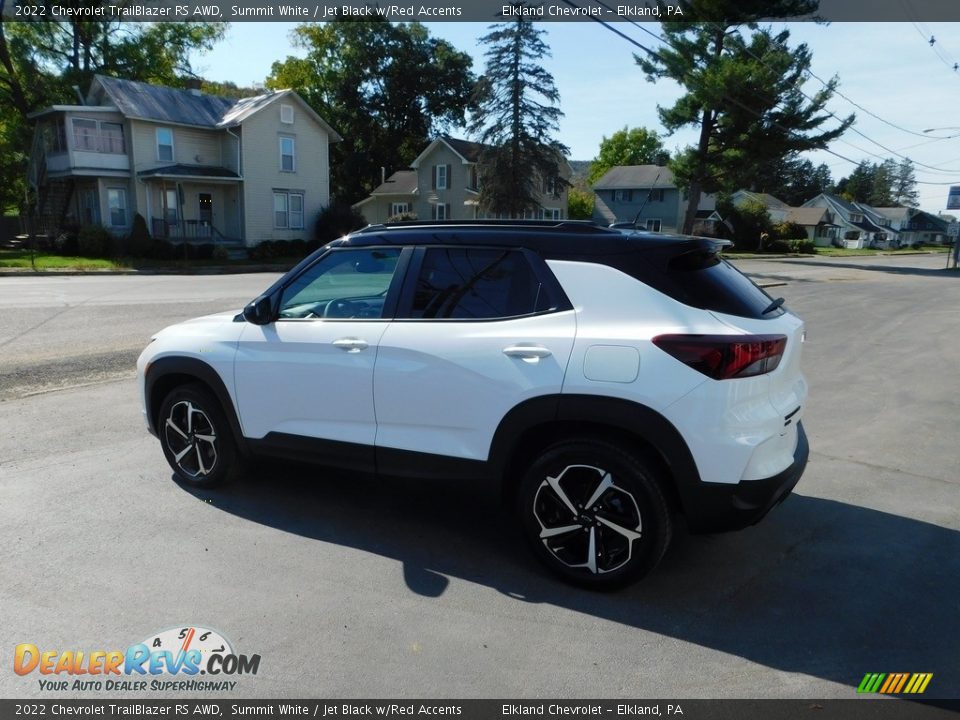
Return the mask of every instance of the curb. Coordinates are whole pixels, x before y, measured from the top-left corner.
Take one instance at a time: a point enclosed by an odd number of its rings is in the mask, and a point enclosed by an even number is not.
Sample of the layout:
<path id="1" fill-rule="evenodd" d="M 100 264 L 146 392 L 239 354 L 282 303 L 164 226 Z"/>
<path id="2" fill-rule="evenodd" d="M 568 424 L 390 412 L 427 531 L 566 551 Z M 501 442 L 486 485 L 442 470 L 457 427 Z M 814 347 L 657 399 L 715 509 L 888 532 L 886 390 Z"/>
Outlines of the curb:
<path id="1" fill-rule="evenodd" d="M 235 266 L 177 267 L 149 267 L 137 269 L 94 269 L 86 270 L 66 269 L 60 270 L 56 269 L 34 270 L 30 268 L 6 268 L 0 269 L 0 277 L 90 276 L 185 275 L 210 275 L 243 274 L 273 272 L 286 272 L 294 265 L 248 265 L 243 267 Z"/>

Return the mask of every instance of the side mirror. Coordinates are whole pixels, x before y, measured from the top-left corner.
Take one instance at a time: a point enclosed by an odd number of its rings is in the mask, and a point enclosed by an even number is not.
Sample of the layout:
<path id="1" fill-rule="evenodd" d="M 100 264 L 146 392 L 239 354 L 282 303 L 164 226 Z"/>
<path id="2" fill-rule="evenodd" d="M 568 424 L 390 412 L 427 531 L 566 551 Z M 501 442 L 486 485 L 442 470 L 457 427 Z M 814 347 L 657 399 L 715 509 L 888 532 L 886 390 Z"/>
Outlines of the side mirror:
<path id="1" fill-rule="evenodd" d="M 267 325 L 275 320 L 272 300 L 269 295 L 262 295 L 252 301 L 245 306 L 243 312 L 243 316 L 245 320 L 253 324 L 260 325 Z"/>

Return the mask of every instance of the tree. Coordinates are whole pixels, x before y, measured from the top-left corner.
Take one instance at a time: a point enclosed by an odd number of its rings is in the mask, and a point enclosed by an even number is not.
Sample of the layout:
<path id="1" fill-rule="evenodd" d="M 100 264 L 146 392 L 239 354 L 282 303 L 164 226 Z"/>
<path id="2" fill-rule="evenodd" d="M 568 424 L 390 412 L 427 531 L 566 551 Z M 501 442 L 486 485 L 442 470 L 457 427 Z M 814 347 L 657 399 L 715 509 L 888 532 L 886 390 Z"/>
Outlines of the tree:
<path id="1" fill-rule="evenodd" d="M 592 218 L 594 206 L 594 194 L 571 186 L 568 192 L 568 218 L 573 219 L 588 220 Z"/>
<path id="2" fill-rule="evenodd" d="M 470 132 L 489 148 L 481 154 L 478 168 L 480 177 L 480 205 L 487 211 L 519 218 L 538 208 L 537 191 L 541 183 L 560 182 L 558 164 L 569 149 L 551 137 L 563 115 L 559 108 L 559 95 L 551 75 L 542 67 L 541 60 L 551 54 L 542 37 L 544 31 L 538 30 L 527 16 L 518 12 L 511 21 L 490 26 L 490 32 L 479 40 L 490 48 L 485 53 L 487 61 L 483 77 L 477 87 L 478 110 L 473 115 Z M 512 6 L 522 11 L 523 2 Z"/>
<path id="3" fill-rule="evenodd" d="M 766 164 L 755 166 L 753 181 L 745 187 L 751 190 L 770 194 L 791 206 L 798 206 L 819 194 L 828 191 L 832 185 L 832 179 L 829 168 L 824 164 L 814 167 L 811 161 L 801 158 L 794 154 Z"/>
<path id="4" fill-rule="evenodd" d="M 844 132 L 855 118 L 851 115 L 830 131 L 820 129 L 831 116 L 824 109 L 836 86 L 835 78 L 808 100 L 800 90 L 812 57 L 805 44 L 788 48 L 789 32 L 785 30 L 774 35 L 770 29 L 756 29 L 759 20 L 814 14 L 819 0 L 686 0 L 685 16 L 718 18 L 713 22 L 661 21 L 666 44 L 656 52 L 635 59 L 652 83 L 667 77 L 681 84 L 687 92 L 670 108 L 658 107 L 660 118 L 669 133 L 686 126 L 699 126 L 698 146 L 688 148 L 670 163 L 678 183 L 688 191 L 689 201 L 683 228 L 686 233 L 691 231 L 702 192 L 732 191 L 748 185 L 752 168 L 801 151 L 821 148 Z"/>
<path id="5" fill-rule="evenodd" d="M 45 106 L 59 103 L 76 104 L 77 98 L 73 86 L 85 91 L 96 73 L 180 87 L 192 73 L 190 58 L 192 53 L 209 50 L 224 35 L 225 23 L 141 23 L 86 19 L 69 21 L 50 20 L 52 4 L 64 7 L 105 8 L 109 3 L 96 0 L 39 0 L 31 5 L 46 7 L 44 19 L 13 22 L 4 20 L 7 0 L 0 0 L 0 205 L 6 208 L 21 204 L 25 195 L 26 166 L 32 135 L 28 114 Z"/>
<path id="6" fill-rule="evenodd" d="M 911 207 L 915 208 L 919 206 L 919 194 L 916 188 L 916 182 L 913 164 L 909 158 L 904 158 L 897 166 L 891 191 L 895 205 Z"/>
<path id="7" fill-rule="evenodd" d="M 305 58 L 290 57 L 274 64 L 266 85 L 272 88 L 292 88 L 343 137 L 343 141 L 331 146 L 332 185 L 338 201 L 355 202 L 369 193 L 380 181 L 382 166 L 388 173 L 409 166 L 432 137 L 453 126 L 463 126 L 475 79 L 471 71 L 472 60 L 468 54 L 458 51 L 446 41 L 430 37 L 428 30 L 421 23 L 393 24 L 385 20 L 365 18 L 361 21 L 342 19 L 320 25 L 302 24 L 293 31 L 293 44 L 308 51 Z"/>
<path id="8" fill-rule="evenodd" d="M 916 207 L 918 194 L 916 190 L 912 162 L 905 160 L 899 163 L 891 158 L 878 163 L 864 161 L 847 177 L 842 178 L 837 184 L 837 192 L 847 200 L 864 203 L 877 207 L 901 205 Z"/>
<path id="9" fill-rule="evenodd" d="M 657 133 L 642 127 L 629 129 L 626 127 L 616 132 L 609 138 L 603 136 L 598 154 L 591 164 L 588 179 L 591 185 L 601 178 L 611 167 L 625 165 L 642 165 L 647 164 L 666 165 L 669 159 L 669 153 L 665 150 Z"/>

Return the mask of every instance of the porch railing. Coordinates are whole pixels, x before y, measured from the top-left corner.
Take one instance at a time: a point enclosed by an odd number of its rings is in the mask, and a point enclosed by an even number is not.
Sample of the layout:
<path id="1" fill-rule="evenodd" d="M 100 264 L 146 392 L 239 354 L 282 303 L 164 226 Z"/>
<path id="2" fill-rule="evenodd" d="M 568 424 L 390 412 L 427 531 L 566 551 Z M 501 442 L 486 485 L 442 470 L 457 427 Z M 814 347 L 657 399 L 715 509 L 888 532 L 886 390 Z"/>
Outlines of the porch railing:
<path id="1" fill-rule="evenodd" d="M 174 222 L 169 221 L 163 218 L 152 218 L 152 224 L 151 233 L 154 238 L 178 241 L 193 241 L 204 240 L 212 242 L 218 237 L 224 237 L 209 223 L 197 220 L 181 220 Z"/>

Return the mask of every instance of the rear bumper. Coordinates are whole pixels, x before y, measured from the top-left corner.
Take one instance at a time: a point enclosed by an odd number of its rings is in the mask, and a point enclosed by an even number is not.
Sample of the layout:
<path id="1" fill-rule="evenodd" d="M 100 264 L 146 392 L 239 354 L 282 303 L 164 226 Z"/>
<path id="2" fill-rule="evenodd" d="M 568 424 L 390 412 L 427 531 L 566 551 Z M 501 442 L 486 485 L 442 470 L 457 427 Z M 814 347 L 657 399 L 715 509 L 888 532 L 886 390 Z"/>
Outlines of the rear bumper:
<path id="1" fill-rule="evenodd" d="M 744 481 L 736 484 L 699 483 L 695 490 L 691 488 L 684 499 L 684 510 L 690 531 L 694 533 L 707 533 L 737 530 L 757 523 L 774 507 L 781 502 L 791 493 L 805 470 L 809 453 L 809 446 L 802 422 L 797 426 L 797 446 L 794 452 L 794 461 L 788 468 L 774 476 L 765 479 Z"/>

